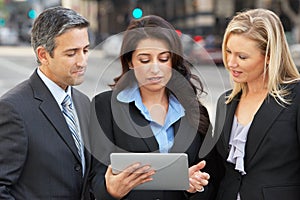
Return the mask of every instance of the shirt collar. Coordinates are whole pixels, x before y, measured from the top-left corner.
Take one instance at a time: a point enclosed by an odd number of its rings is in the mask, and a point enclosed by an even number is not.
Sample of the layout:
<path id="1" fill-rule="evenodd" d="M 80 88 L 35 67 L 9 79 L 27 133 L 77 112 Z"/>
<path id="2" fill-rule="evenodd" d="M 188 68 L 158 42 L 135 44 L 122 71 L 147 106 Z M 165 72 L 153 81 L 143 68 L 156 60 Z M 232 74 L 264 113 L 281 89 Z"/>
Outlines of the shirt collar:
<path id="1" fill-rule="evenodd" d="M 138 85 L 136 82 L 132 87 L 128 87 L 121 91 L 117 96 L 117 100 L 121 102 L 126 103 L 135 102 L 136 107 L 141 111 L 146 118 L 147 120 L 151 121 L 149 113 L 145 106 L 143 105 Z M 172 121 L 176 120 L 181 117 L 185 115 L 185 110 L 178 100 L 177 99 L 173 94 L 170 94 L 169 99 L 169 106 L 168 111 L 170 119 L 168 120 Z"/>
<path id="2" fill-rule="evenodd" d="M 44 75 L 42 71 L 38 68 L 37 71 L 37 73 L 42 80 L 50 91 L 56 101 L 61 108 L 61 103 L 62 103 L 64 99 L 67 94 L 71 97 L 73 96 L 71 95 L 72 91 L 70 86 L 68 86 L 67 91 L 64 90 L 60 87 L 54 82 L 51 80 L 45 75 Z"/>
<path id="3" fill-rule="evenodd" d="M 124 103 L 129 103 L 137 100 L 137 98 L 141 96 L 139 90 L 138 84 L 136 83 L 131 86 L 132 87 L 127 87 L 123 90 L 117 95 L 117 100 Z"/>
<path id="4" fill-rule="evenodd" d="M 180 118 L 184 116 L 185 114 L 185 110 L 178 100 L 177 99 L 172 93 L 169 98 L 169 107 L 168 112 L 169 116 L 165 119 L 169 120 L 169 122 L 167 121 L 164 123 L 171 123 L 171 124 L 176 121 Z"/>

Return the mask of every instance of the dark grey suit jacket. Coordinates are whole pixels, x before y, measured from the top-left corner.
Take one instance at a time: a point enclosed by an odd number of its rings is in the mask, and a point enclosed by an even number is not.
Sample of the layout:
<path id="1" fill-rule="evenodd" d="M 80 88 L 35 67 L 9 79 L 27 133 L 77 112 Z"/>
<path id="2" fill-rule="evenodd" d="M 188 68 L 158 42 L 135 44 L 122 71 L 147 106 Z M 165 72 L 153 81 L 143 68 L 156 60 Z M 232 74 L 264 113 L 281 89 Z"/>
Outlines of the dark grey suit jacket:
<path id="1" fill-rule="evenodd" d="M 59 200 L 70 200 L 89 199 L 87 188 L 87 176 L 82 177 L 80 159 L 70 132 L 63 115 L 56 101 L 48 89 L 44 84 L 35 71 L 30 78 L 17 86 L 1 97 L 0 106 L 0 199 L 35 200 Z M 88 130 L 89 110 L 89 98 L 73 88 L 72 95 L 79 119 L 82 133 L 86 135 Z M 89 170 L 90 162 L 90 155 L 86 154 L 86 159 L 87 171 Z"/>
<path id="2" fill-rule="evenodd" d="M 216 119 L 215 136 L 221 135 L 217 144 L 217 149 L 223 161 L 225 168 L 225 175 L 220 185 L 217 200 L 236 200 L 238 191 L 242 200 L 280 200 L 284 199 L 293 200 L 300 200 L 300 83 L 287 86 L 291 91 L 289 98 L 292 100 L 290 105 L 280 106 L 273 97 L 268 96 L 259 109 L 256 114 L 249 130 L 245 150 L 245 155 L 244 162 L 246 175 L 242 176 L 239 172 L 234 169 L 234 165 L 226 162 L 229 152 L 229 141 L 233 119 L 239 100 L 240 94 L 236 96 L 232 102 L 227 105 L 225 103 L 225 93 L 220 97 L 218 102 Z"/>

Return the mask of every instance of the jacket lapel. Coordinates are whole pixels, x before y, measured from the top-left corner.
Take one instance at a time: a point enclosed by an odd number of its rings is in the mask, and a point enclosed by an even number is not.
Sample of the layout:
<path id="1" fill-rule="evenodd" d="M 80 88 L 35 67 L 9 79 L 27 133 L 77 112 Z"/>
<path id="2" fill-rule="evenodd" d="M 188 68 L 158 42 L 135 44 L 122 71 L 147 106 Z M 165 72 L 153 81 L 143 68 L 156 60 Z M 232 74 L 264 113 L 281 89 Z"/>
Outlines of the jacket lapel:
<path id="1" fill-rule="evenodd" d="M 90 110 L 90 104 L 89 100 L 86 99 L 82 99 L 82 94 L 80 94 L 77 90 L 72 88 L 72 97 L 77 114 L 80 125 L 81 132 L 81 136 L 84 144 L 85 150 L 85 156 L 86 164 L 87 166 L 90 162 L 90 157 L 88 153 L 87 152 L 87 148 L 85 148 L 90 146 L 90 141 L 86 139 L 85 140 L 85 135 L 88 135 L 89 126 Z"/>
<path id="2" fill-rule="evenodd" d="M 284 108 L 277 103 L 273 97 L 269 96 L 268 97 L 263 103 L 260 108 L 257 112 L 250 127 L 247 138 L 247 143 L 245 151 L 246 151 L 245 156 L 245 166 L 249 166 L 249 163 L 253 158 L 263 139 L 271 126 L 280 113 Z"/>
<path id="3" fill-rule="evenodd" d="M 45 116 L 57 131 L 58 135 L 59 134 L 66 144 L 71 150 L 76 158 L 80 161 L 80 156 L 79 158 L 78 152 L 69 129 L 64 117 L 57 103 L 51 93 L 38 76 L 36 72 L 30 77 L 30 83 L 33 89 L 34 97 L 40 101 L 41 101 L 40 108 L 41 112 L 43 112 Z"/>
<path id="4" fill-rule="evenodd" d="M 180 152 L 185 152 L 189 149 L 190 145 L 194 142 L 195 138 L 199 133 L 198 134 L 197 129 L 192 126 L 188 121 L 187 116 L 183 117 L 174 124 L 174 143 L 170 151 L 173 152 L 177 153 Z"/>
<path id="5" fill-rule="evenodd" d="M 132 137 L 140 138 L 145 144 L 149 149 L 150 152 L 157 152 L 159 151 L 158 144 L 154 136 L 149 123 L 144 118 L 137 109 L 136 109 L 134 104 L 122 103 L 119 102 L 116 97 L 117 93 L 118 92 L 113 92 L 112 97 L 112 110 L 114 118 L 119 127 L 123 127 L 121 129 L 126 133 L 130 133 Z"/>
<path id="6" fill-rule="evenodd" d="M 132 126 L 135 130 L 135 131 L 139 138 L 140 137 L 147 146 L 148 147 L 150 152 L 159 152 L 159 145 L 153 133 L 149 123 L 148 122 L 146 126 L 141 126 L 137 123 L 133 123 L 132 116 L 131 116 L 130 120 L 132 124 Z M 141 119 L 139 115 L 138 117 L 135 118 L 138 123 L 139 120 L 143 120 L 144 122 L 145 118 Z"/>
<path id="7" fill-rule="evenodd" d="M 89 149 L 90 151 L 90 141 L 87 137 L 89 134 L 89 129 L 90 109 L 90 101 L 87 99 L 82 99 L 85 97 L 77 91 L 78 90 L 72 88 L 72 97 L 77 114 L 80 125 L 82 139 L 84 144 L 85 166 L 85 172 L 84 176 L 82 198 L 80 199 L 86 199 L 86 196 L 89 195 L 89 190 L 85 188 L 87 188 L 89 176 L 89 172 L 91 167 L 91 155 Z"/>
<path id="8" fill-rule="evenodd" d="M 225 107 L 226 111 L 226 115 L 225 116 L 223 129 L 221 135 L 223 135 L 222 140 L 221 138 L 224 148 L 225 148 L 226 156 L 228 155 L 229 151 L 229 141 L 231 133 L 232 125 L 233 125 L 233 121 L 235 113 L 239 100 L 241 94 L 239 94 L 226 106 Z"/>

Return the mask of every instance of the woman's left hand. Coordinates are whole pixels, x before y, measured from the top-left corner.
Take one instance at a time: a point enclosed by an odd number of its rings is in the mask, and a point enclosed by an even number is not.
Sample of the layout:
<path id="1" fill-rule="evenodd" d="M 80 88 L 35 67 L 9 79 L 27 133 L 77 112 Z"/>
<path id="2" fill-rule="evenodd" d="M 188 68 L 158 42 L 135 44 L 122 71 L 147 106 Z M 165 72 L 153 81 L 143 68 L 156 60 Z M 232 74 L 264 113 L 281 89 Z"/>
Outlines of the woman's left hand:
<path id="1" fill-rule="evenodd" d="M 211 176 L 207 173 L 199 171 L 204 168 L 206 164 L 206 163 L 204 160 L 189 168 L 189 180 L 190 188 L 186 191 L 191 193 L 200 192 L 204 191 L 204 186 L 206 186 L 210 177 Z"/>

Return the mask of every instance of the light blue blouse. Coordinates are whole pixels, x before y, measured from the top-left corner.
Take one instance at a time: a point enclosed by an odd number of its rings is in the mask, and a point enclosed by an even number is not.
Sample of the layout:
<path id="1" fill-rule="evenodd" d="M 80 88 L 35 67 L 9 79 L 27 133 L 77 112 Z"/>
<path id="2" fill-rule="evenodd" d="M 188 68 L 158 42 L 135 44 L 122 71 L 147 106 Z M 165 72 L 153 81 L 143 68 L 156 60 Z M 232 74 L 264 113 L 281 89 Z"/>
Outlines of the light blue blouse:
<path id="1" fill-rule="evenodd" d="M 136 83 L 132 88 L 126 88 L 120 92 L 117 96 L 117 100 L 121 102 L 126 103 L 135 102 L 135 106 L 139 109 L 142 115 L 150 122 L 150 126 L 155 137 L 159 145 L 159 149 L 161 153 L 168 153 L 172 147 L 174 143 L 174 129 L 172 125 L 182 117 L 185 115 L 185 111 L 183 107 L 175 97 L 172 93 L 169 97 L 169 102 L 168 111 L 163 125 L 156 123 L 151 117 L 149 112 L 143 103 L 141 97 L 139 88 Z"/>

